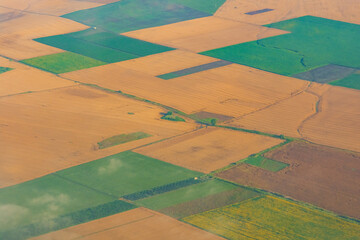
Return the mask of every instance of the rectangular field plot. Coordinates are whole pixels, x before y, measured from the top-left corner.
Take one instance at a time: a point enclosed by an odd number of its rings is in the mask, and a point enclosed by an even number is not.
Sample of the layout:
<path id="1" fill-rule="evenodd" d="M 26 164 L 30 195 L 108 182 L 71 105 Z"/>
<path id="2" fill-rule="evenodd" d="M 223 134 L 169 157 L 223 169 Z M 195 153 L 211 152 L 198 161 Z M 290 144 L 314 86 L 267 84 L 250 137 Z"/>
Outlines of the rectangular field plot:
<path id="1" fill-rule="evenodd" d="M 167 80 L 175 78 L 192 74 L 204 71 L 211 69 L 220 67 L 232 64 L 232 62 L 230 62 L 221 60 L 219 61 L 218 61 L 202 65 L 189 68 L 181 70 L 174 72 L 169 73 L 157 76 L 158 77 L 162 79 Z"/>
<path id="2" fill-rule="evenodd" d="M 241 64 L 279 74 L 286 75 L 292 75 L 307 71 L 318 67 L 330 64 L 340 65 L 351 68 L 356 68 L 360 67 L 360 51 L 357 46 L 360 39 L 360 26 L 358 25 L 310 16 L 307 16 L 281 22 L 270 24 L 265 26 L 292 32 L 291 33 L 250 42 L 204 52 L 202 54 Z"/>
<path id="3" fill-rule="evenodd" d="M 117 33 L 121 33 L 130 31 L 140 29 L 163 25 L 207 16 L 211 14 L 200 11 L 166 0 L 123 0 L 114 3 L 95 8 L 79 11 L 64 15 L 63 17 L 91 26 L 96 26 Z"/>
<path id="4" fill-rule="evenodd" d="M 225 0 L 198 0 L 194 1 L 192 0 L 169 0 L 172 2 L 179 4 L 204 12 L 211 14 L 214 14 L 217 10 L 220 7 L 227 1 Z"/>
<path id="5" fill-rule="evenodd" d="M 106 195 L 63 179 L 55 175 L 47 175 L 47 176 L 10 187 L 0 189 L 0 222 L 2 223 L 0 227 L 0 239 L 13 239 L 9 237 L 17 234 L 24 235 L 28 234 L 33 235 L 39 234 L 59 228 L 66 227 L 86 221 L 93 218 L 92 216 L 80 216 L 76 213 L 80 211 L 94 212 L 94 207 L 114 201 L 116 199 Z M 120 207 L 119 211 L 131 208 L 131 204 L 125 203 L 124 208 Z M 105 215 L 108 213 L 101 213 L 95 209 L 98 215 Z M 117 209 L 114 203 L 112 206 Z M 23 235 L 20 239 L 24 238 Z"/>
<path id="6" fill-rule="evenodd" d="M 236 204 L 198 214 L 183 218 L 184 221 L 213 233 L 217 234 L 231 240 L 242 239 L 322 239 L 327 240 L 334 239 L 358 239 L 360 231 L 360 224 L 340 218 L 330 213 L 307 207 L 290 201 L 269 196 L 252 199 Z"/>
<path id="7" fill-rule="evenodd" d="M 141 148 L 137 149 L 136 152 L 174 164 L 198 171 L 208 173 L 221 168 L 245 158 L 251 154 L 259 152 L 282 142 L 282 140 L 248 133 L 224 129 L 209 128 L 201 129 L 201 130 L 162 142 Z"/>
<path id="8" fill-rule="evenodd" d="M 141 132 L 134 132 L 136 133 L 122 134 L 118 135 L 105 139 L 102 141 L 98 143 L 99 148 L 101 149 L 105 148 L 110 147 L 124 143 L 125 143 L 148 137 L 152 136 L 151 135 Z"/>
<path id="9" fill-rule="evenodd" d="M 104 218 L 58 231 L 43 235 L 35 238 L 31 238 L 31 240 L 68 240 L 85 239 L 89 240 L 108 239 L 120 239 L 133 240 L 137 239 L 156 240 L 191 240 L 224 240 L 224 239 L 213 234 L 207 232 L 164 215 L 144 208 L 139 208 Z"/>
<path id="10" fill-rule="evenodd" d="M 237 186 L 233 184 L 228 183 L 224 181 L 216 180 L 211 180 L 196 184 L 176 190 L 165 193 L 136 201 L 136 204 L 155 210 L 157 210 L 165 208 L 182 203 L 201 198 L 214 194 L 237 188 Z"/>
<path id="11" fill-rule="evenodd" d="M 200 176 L 202 174 L 152 158 L 133 152 L 127 151 L 101 159 L 58 172 L 56 173 L 65 178 L 101 191 L 105 192 L 114 196 L 119 197 L 133 193 L 176 182 L 183 180 Z"/>
<path id="12" fill-rule="evenodd" d="M 300 201 L 306 202 L 331 211 L 338 214 L 360 219 L 360 202 L 358 195 L 360 188 L 358 183 L 360 167 L 359 169 L 360 154 L 323 146 L 302 142 L 295 141 L 275 149 L 264 154 L 265 158 L 271 159 L 290 165 L 282 171 L 273 172 L 257 167 L 246 164 L 241 164 L 234 167 L 221 173 L 217 174 L 218 177 L 239 183 L 239 184 L 262 189 L 287 196 Z"/>
<path id="13" fill-rule="evenodd" d="M 288 164 L 270 159 L 260 156 L 256 156 L 258 157 L 251 157 L 244 161 L 245 163 L 267 170 L 274 172 L 280 171 L 281 170 L 289 166 L 289 164 Z"/>
<path id="14" fill-rule="evenodd" d="M 263 13 L 267 12 L 272 11 L 275 9 L 264 8 L 266 9 L 262 9 L 258 10 L 245 13 L 245 14 L 250 15 L 254 15 Z"/>
<path id="15" fill-rule="evenodd" d="M 106 64 L 106 63 L 101 61 L 84 56 L 70 52 L 63 52 L 65 53 L 60 53 L 44 56 L 23 60 L 22 62 L 31 66 L 47 71 L 57 74 L 69 72 L 87 68 L 98 66 Z"/>
<path id="16" fill-rule="evenodd" d="M 350 75 L 344 78 L 339 80 L 333 81 L 329 83 L 330 85 L 339 86 L 360 90 L 360 73 L 357 73 Z"/>

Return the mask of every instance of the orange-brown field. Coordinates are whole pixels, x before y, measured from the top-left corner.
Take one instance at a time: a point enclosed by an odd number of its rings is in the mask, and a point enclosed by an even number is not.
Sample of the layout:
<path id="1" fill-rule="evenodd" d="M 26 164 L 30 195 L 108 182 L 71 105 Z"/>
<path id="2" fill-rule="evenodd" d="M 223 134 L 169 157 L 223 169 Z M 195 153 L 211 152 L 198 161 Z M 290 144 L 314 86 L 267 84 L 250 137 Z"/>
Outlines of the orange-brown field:
<path id="1" fill-rule="evenodd" d="M 72 32 L 87 29 L 88 27 L 82 24 L 66 19 L 54 16 L 25 13 L 19 13 L 20 15 L 14 15 L 6 21 L 2 22 L 0 20 L 0 55 L 20 60 L 40 56 L 54 53 L 63 52 L 63 50 L 45 45 L 32 40 L 36 38 Z"/>
<path id="2" fill-rule="evenodd" d="M 0 168 L 0 187 L 11 185 L 41 176 L 49 173 L 133 148 L 154 141 L 176 135 L 193 129 L 194 125 L 190 123 L 181 123 L 168 121 L 160 119 L 161 108 L 122 97 L 115 94 L 111 94 L 84 86 L 73 86 L 63 88 L 33 93 L 0 98 L 0 119 L 1 139 L 5 144 L 1 144 L 0 149 L 2 161 Z M 111 136 L 139 131 L 147 133 L 153 136 L 147 138 L 104 149 L 97 149 L 97 143 Z"/>
<path id="3" fill-rule="evenodd" d="M 25 12 L 33 13 L 37 13 L 47 15 L 53 15 L 58 16 L 75 11 L 99 6 L 103 5 L 101 3 L 97 3 L 93 1 L 89 1 L 67 0 L 50 0 L 52 1 L 46 0 L 14 0 L 10 1 L 6 0 L 0 0 L 0 7 L 13 10 L 17 10 Z"/>
<path id="4" fill-rule="evenodd" d="M 183 240 L 193 239 L 200 240 L 224 240 L 222 238 L 207 232 L 164 215 L 145 208 L 139 208 L 104 218 L 58 231 L 30 239 L 35 240 L 59 240 L 68 239 L 66 240 L 85 239 L 89 240 L 98 239 L 106 240 L 115 239 L 121 239 L 132 240 L 145 239 L 149 240 L 154 239 L 158 240 L 160 239 Z"/>
<path id="5" fill-rule="evenodd" d="M 208 173 L 221 168 L 245 158 L 250 155 L 269 148 L 282 142 L 282 140 L 274 138 L 254 134 L 223 129 L 211 128 L 209 127 L 204 129 L 165 141 L 141 148 L 136 150 L 136 152 L 177 165 L 179 165 L 192 170 Z"/>
<path id="6" fill-rule="evenodd" d="M 360 151 L 360 117 L 358 109 L 360 109 L 360 96 L 356 90 L 313 83 L 310 87 L 300 94 L 280 102 L 262 110 L 239 118 L 227 124 L 239 127 L 277 134 L 282 134 L 294 137 L 300 137 L 316 143 L 356 151 Z"/>
<path id="7" fill-rule="evenodd" d="M 246 22 L 262 25 L 298 17 L 308 15 L 316 16 L 326 18 L 353 23 L 360 24 L 359 12 L 360 6 L 360 2 L 356 0 L 313 0 L 309 1 L 299 0 L 227 0 L 225 4 L 216 12 L 215 16 Z M 244 13 L 260 10 L 265 8 L 274 9 L 273 11 L 254 15 L 247 15 Z"/>
<path id="8" fill-rule="evenodd" d="M 256 25 L 229 20 L 212 16 L 162 26 L 158 27 L 143 29 L 122 34 L 131 37 L 180 49 L 188 50 L 194 52 L 200 52 L 245 42 L 257 40 L 263 38 L 279 35 L 288 32 L 280 30 L 268 28 Z"/>
<path id="9" fill-rule="evenodd" d="M 63 77 L 80 82 L 94 84 L 114 90 L 120 90 L 126 93 L 134 95 L 167 105 L 180 110 L 189 114 L 201 111 L 206 111 L 231 116 L 240 116 L 258 110 L 290 96 L 304 89 L 309 84 L 305 81 L 294 79 L 235 64 L 205 71 L 190 75 L 168 80 L 160 79 L 141 72 L 121 67 L 124 63 L 116 63 L 108 65 L 62 74 Z"/>
<path id="10" fill-rule="evenodd" d="M 12 68 L 13 70 L 0 74 L 0 97 L 21 93 L 32 91 L 41 91 L 49 89 L 58 88 L 69 86 L 76 85 L 76 83 L 58 77 L 52 74 L 36 69 L 14 61 L 10 61 L 4 58 L 0 57 L 0 66 Z"/>

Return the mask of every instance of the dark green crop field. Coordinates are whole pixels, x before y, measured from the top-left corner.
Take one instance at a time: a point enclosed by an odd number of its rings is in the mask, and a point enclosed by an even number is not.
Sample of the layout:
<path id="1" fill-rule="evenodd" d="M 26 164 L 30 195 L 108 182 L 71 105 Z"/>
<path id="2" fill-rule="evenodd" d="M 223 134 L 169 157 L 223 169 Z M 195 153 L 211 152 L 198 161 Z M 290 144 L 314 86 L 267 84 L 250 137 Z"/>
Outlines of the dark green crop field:
<path id="1" fill-rule="evenodd" d="M 122 33 L 135 30 L 163 25 L 197 18 L 209 16 L 209 13 L 203 12 L 168 0 L 123 0 L 95 8 L 83 10 L 63 15 L 63 17 L 91 26 L 99 27 L 115 33 Z M 185 3 L 191 6 L 190 1 L 184 1 Z M 210 6 L 205 8 L 208 10 L 213 11 Z M 179 3 L 183 1 L 175 1 Z"/>
<path id="2" fill-rule="evenodd" d="M 331 64 L 352 68 L 360 68 L 360 48 L 357 46 L 360 41 L 360 26 L 355 24 L 348 23 L 310 16 L 297 18 L 267 25 L 267 27 L 275 28 L 289 31 L 290 33 L 254 41 L 203 52 L 202 54 L 241 64 L 275 73 L 289 76 L 314 69 L 323 66 Z"/>
<path id="3" fill-rule="evenodd" d="M 5 67 L 0 67 L 0 74 L 11 70 L 13 69 Z"/>
<path id="4" fill-rule="evenodd" d="M 342 79 L 334 81 L 329 83 L 330 85 L 339 86 L 356 89 L 360 90 L 360 72 L 358 72 Z"/>

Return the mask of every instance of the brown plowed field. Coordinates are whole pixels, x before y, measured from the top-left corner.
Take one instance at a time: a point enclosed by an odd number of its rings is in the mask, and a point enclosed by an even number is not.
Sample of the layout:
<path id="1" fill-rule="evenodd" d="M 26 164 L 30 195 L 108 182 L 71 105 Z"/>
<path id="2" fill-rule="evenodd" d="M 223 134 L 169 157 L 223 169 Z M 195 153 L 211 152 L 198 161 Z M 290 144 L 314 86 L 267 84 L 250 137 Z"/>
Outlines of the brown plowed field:
<path id="1" fill-rule="evenodd" d="M 63 52 L 63 50 L 45 45 L 32 40 L 32 39 L 77 31 L 87 29 L 88 27 L 84 25 L 67 19 L 54 16 L 42 15 L 25 13 L 19 17 L 12 18 L 6 21 L 0 22 L 0 55 L 20 60 L 54 53 Z"/>
<path id="2" fill-rule="evenodd" d="M 360 24 L 360 17 L 359 12 L 360 6 L 360 2 L 356 0 L 313 0 L 309 1 L 299 0 L 228 0 L 223 6 L 219 8 L 215 15 L 215 16 L 246 22 L 262 25 L 307 15 L 311 15 L 336 20 Z M 248 15 L 244 13 L 260 10 L 265 8 L 274 9 L 273 11 L 254 15 Z"/>
<path id="3" fill-rule="evenodd" d="M 0 0 L 0 7 L 8 8 L 18 10 L 35 13 L 53 15 L 60 16 L 64 14 L 80 10 L 85 9 L 91 8 L 103 5 L 103 4 L 88 1 L 66 0 L 20 0 Z"/>
<path id="4" fill-rule="evenodd" d="M 0 74 L 0 97 L 10 95 L 32 91 L 40 91 L 49 89 L 58 88 L 74 85 L 78 85 L 76 83 L 58 77 L 54 75 L 16 62 L 5 59 L 0 57 L 0 67 L 6 67 L 13 68 L 12 70 L 4 73 Z"/>
<path id="5" fill-rule="evenodd" d="M 123 34 L 124 35 L 159 44 L 181 49 L 189 50 L 195 52 L 200 52 L 223 47 L 250 41 L 258 40 L 260 36 L 263 38 L 274 36 L 286 33 L 286 31 L 264 27 L 246 23 L 239 22 L 211 16 L 167 25 L 128 32 Z"/>
<path id="6" fill-rule="evenodd" d="M 256 153 L 269 148 L 282 142 L 282 140 L 274 138 L 248 133 L 224 129 L 214 128 L 208 127 L 195 132 L 171 139 L 135 150 L 136 152 L 177 165 L 193 170 L 208 173 L 221 168 L 238 161 L 254 153 Z"/>
<path id="7" fill-rule="evenodd" d="M 91 240 L 95 239 L 110 240 L 116 239 L 137 240 L 141 239 L 152 240 L 152 239 L 157 240 L 163 239 L 172 240 L 225 240 L 222 238 L 217 236 L 159 213 L 143 208 L 138 208 L 129 211 L 100 219 L 86 223 L 33 238 L 30 240 L 69 240 L 82 239 Z"/>
<path id="8" fill-rule="evenodd" d="M 293 142 L 265 154 L 265 157 L 290 164 L 290 166 L 278 172 L 272 172 L 246 164 L 242 164 L 233 168 L 218 174 L 219 177 L 233 181 L 240 184 L 263 189 L 274 192 L 327 209 L 339 214 L 356 218 L 360 218 L 360 185 L 358 184 L 360 180 L 360 154 L 318 145 L 311 144 L 304 142 Z"/>
<path id="9" fill-rule="evenodd" d="M 229 65 L 169 80 L 165 80 L 151 76 L 147 74 L 121 67 L 121 64 L 116 63 L 103 66 L 62 74 L 61 76 L 81 82 L 94 84 L 114 90 L 118 90 L 170 106 L 190 114 L 201 111 L 205 111 L 235 117 L 249 113 L 272 104 L 280 100 L 287 98 L 293 94 L 306 88 L 308 84 L 306 81 L 298 80 L 282 76 L 240 65 L 234 64 Z"/>
<path id="10" fill-rule="evenodd" d="M 73 86 L 64 88 L 0 98 L 0 121 L 1 141 L 7 144 L 0 144 L 0 187 L 8 186 L 48 174 L 56 171 L 123 151 L 145 144 L 192 130 L 195 126 L 191 123 L 173 122 L 160 119 L 163 109 L 122 97 L 114 94 L 110 94 L 84 86 Z M 134 132 L 145 132 L 153 136 L 104 149 L 97 149 L 97 143 L 111 136 Z"/>

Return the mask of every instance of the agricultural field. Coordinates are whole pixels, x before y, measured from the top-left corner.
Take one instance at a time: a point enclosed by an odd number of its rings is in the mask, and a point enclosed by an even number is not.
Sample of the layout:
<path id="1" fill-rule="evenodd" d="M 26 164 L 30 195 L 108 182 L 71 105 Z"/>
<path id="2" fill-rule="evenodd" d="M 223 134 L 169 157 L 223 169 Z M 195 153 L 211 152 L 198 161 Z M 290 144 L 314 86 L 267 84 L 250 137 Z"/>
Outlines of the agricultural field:
<path id="1" fill-rule="evenodd" d="M 211 16 L 209 17 L 205 17 L 156 27 L 148 28 L 123 33 L 123 35 L 159 44 L 181 49 L 188 50 L 194 52 L 200 52 L 228 46 L 278 35 L 288 33 L 287 31 L 280 30 L 272 28 L 234 21 Z"/>
<path id="2" fill-rule="evenodd" d="M 360 71 L 357 71 L 357 72 L 342 79 L 336 80 L 329 83 L 330 85 L 339 86 L 360 90 Z"/>
<path id="3" fill-rule="evenodd" d="M 119 198 L 126 195 L 142 191 L 167 184 L 173 183 L 191 178 L 198 177 L 202 175 L 201 173 L 193 171 L 180 167 L 152 158 L 136 153 L 129 151 L 121 153 L 90 162 L 57 172 L 56 174 L 64 178 L 87 186 L 110 195 L 115 196 Z"/>
<path id="4" fill-rule="evenodd" d="M 136 70 L 130 69 L 126 67 L 127 64 L 135 66 L 134 62 L 128 63 L 124 62 L 116 63 L 72 72 L 60 75 L 68 79 L 84 83 L 93 84 L 116 91 L 119 91 L 166 105 L 186 113 L 191 114 L 203 111 L 235 117 L 241 116 L 266 107 L 274 103 L 287 98 L 296 93 L 306 88 L 308 84 L 307 82 L 254 69 L 244 66 L 233 64 L 204 71 L 172 79 L 168 81 L 147 74 L 140 69 Z M 168 64 L 177 64 L 175 61 Z M 141 67 L 141 61 L 137 62 Z M 168 73 L 172 71 L 167 71 L 163 73 Z"/>
<path id="5" fill-rule="evenodd" d="M 69 52 L 63 52 L 65 53 L 60 53 L 49 55 L 23 60 L 22 62 L 31 66 L 47 71 L 57 74 L 73 71 L 86 68 L 93 67 L 106 64 L 106 63 L 87 57 L 77 54 Z"/>
<path id="6" fill-rule="evenodd" d="M 228 165 L 236 162 L 250 155 L 269 148 L 282 142 L 283 140 L 254 134 L 234 131 L 226 129 L 220 129 L 208 127 L 208 128 L 203 129 L 165 141 L 136 149 L 135 152 L 167 162 L 201 172 L 208 173 L 227 166 Z"/>
<path id="7" fill-rule="evenodd" d="M 274 172 L 266 169 L 251 162 L 246 161 L 242 164 L 220 173 L 217 176 L 243 185 L 260 188 L 287 196 L 297 200 L 306 202 L 342 215 L 360 219 L 360 202 L 358 196 L 360 189 L 356 182 L 359 181 L 359 165 L 360 155 L 357 153 L 312 144 L 300 141 L 295 141 L 264 154 L 264 157 L 270 159 L 287 164 L 288 166 L 279 171 Z"/>
<path id="8" fill-rule="evenodd" d="M 80 238 L 89 240 L 102 239 L 112 239 L 117 238 L 133 240 L 140 239 L 161 239 L 184 240 L 192 239 L 203 240 L 223 240 L 225 239 L 174 219 L 154 211 L 143 208 L 138 208 L 129 211 L 93 221 L 88 223 L 83 224 L 30 239 L 33 240 L 46 240 L 50 239 L 55 240 L 61 240 L 66 239 L 71 240 Z"/>
<path id="9" fill-rule="evenodd" d="M 117 94 L 112 94 L 86 86 L 71 86 L 39 92 L 0 98 L 0 110 L 1 140 L 7 144 L 1 144 L 0 149 L 2 160 L 0 167 L 0 187 L 4 187 L 42 176 L 59 170 L 114 154 L 189 131 L 195 128 L 194 123 L 173 122 L 159 119 L 164 109 L 123 97 Z M 97 143 L 116 135 L 133 133 L 134 132 L 144 132 L 153 136 L 102 149 L 98 149 Z M 0 76 L 10 74 L 18 69 L 14 69 Z"/>
<path id="10" fill-rule="evenodd" d="M 0 74 L 11 70 L 13 69 L 5 67 L 0 67 Z"/>
<path id="11" fill-rule="evenodd" d="M 215 15 L 216 16 L 228 19 L 260 25 L 268 24 L 276 22 L 300 17 L 308 15 L 331 19 L 341 21 L 358 24 L 360 24 L 360 21 L 358 11 L 359 3 L 353 0 L 315 0 L 311 1 L 297 0 L 288 1 L 290 0 L 227 0 L 223 6 L 219 8 Z M 253 15 L 245 14 L 251 12 L 258 11 L 264 9 L 274 9 L 271 11 L 265 12 Z"/>
<path id="12" fill-rule="evenodd" d="M 356 46 L 358 41 L 360 41 L 360 27 L 359 25 L 342 22 L 310 16 L 305 16 L 299 18 L 273 23 L 265 26 L 291 32 L 291 33 L 236 45 L 204 52 L 201 54 L 249 66 L 278 74 L 290 76 L 329 64 L 339 65 L 351 68 L 359 68 L 360 54 Z M 333 37 L 334 35 L 339 37 Z"/>
<path id="13" fill-rule="evenodd" d="M 228 239 L 312 239 L 358 239 L 360 231 L 360 226 L 355 222 L 340 218 L 330 213 L 299 204 L 291 201 L 270 196 L 262 196 L 221 208 L 187 217 L 183 219 L 186 222 Z"/>
<path id="14" fill-rule="evenodd" d="M 98 142 L 98 146 L 100 149 L 110 147 L 121 144 L 137 140 L 149 137 L 152 137 L 149 134 L 141 132 L 133 132 L 135 133 L 123 134 L 117 135 L 103 140 L 100 142 Z"/>

